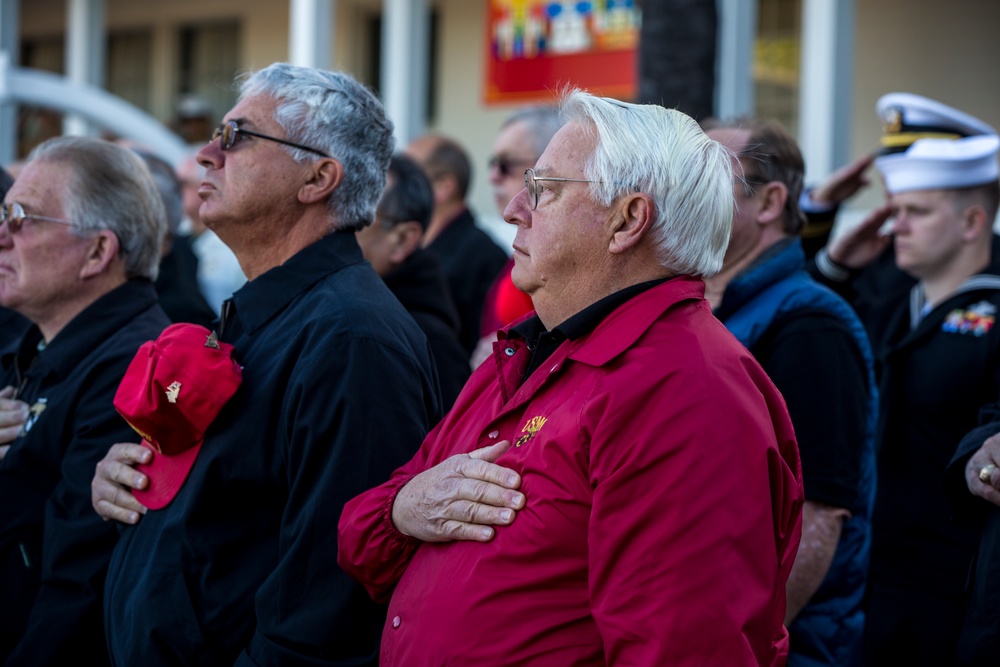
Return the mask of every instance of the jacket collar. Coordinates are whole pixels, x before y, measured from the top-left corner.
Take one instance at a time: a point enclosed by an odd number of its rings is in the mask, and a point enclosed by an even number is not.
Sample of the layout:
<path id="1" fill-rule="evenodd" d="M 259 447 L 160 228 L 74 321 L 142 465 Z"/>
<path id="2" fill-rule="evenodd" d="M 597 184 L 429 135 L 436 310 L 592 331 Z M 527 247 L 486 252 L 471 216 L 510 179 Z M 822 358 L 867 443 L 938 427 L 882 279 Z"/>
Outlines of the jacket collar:
<path id="1" fill-rule="evenodd" d="M 781 240 L 769 247 L 747 267 L 732 279 L 725 289 L 721 303 L 715 311 L 716 316 L 723 321 L 765 289 L 805 266 L 805 255 L 799 237 L 790 237 Z"/>
<path id="2" fill-rule="evenodd" d="M 37 354 L 36 371 L 44 375 L 51 373 L 60 379 L 67 377 L 86 354 L 100 345 L 113 333 L 124 326 L 140 313 L 156 305 L 157 297 L 153 283 L 145 279 L 132 279 L 98 298 L 74 318 L 39 352 L 37 347 L 42 338 L 37 326 L 31 327 L 16 352 L 4 354 L 2 361 L 4 369 L 12 368 L 15 357 L 22 357 L 26 363 L 20 366 L 26 369 L 28 360 Z"/>
<path id="3" fill-rule="evenodd" d="M 363 256 L 352 231 L 335 231 L 300 251 L 283 264 L 273 268 L 246 284 L 234 294 L 231 300 L 235 307 L 228 317 L 237 317 L 245 332 L 252 335 L 285 308 L 297 297 L 325 277 L 346 267 L 363 262 Z"/>
<path id="4" fill-rule="evenodd" d="M 705 287 L 703 280 L 689 276 L 677 276 L 636 296 L 612 312 L 596 327 L 591 335 L 569 343 L 572 347 L 567 356 L 571 359 L 595 366 L 603 366 L 630 348 L 665 312 L 685 301 L 703 299 Z"/>

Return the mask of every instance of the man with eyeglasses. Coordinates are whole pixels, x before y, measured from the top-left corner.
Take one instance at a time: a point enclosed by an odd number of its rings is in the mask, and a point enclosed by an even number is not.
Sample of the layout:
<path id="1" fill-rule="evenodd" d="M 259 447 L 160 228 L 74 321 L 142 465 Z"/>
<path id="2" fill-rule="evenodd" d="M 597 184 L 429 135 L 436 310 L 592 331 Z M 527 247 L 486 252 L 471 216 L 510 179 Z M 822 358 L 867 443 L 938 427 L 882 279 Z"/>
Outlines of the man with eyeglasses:
<path id="1" fill-rule="evenodd" d="M 376 665 L 379 633 L 385 612 L 336 566 L 336 522 L 345 501 L 384 479 L 411 455 L 442 409 L 428 341 L 362 256 L 354 233 L 372 222 L 393 149 L 392 126 L 376 96 L 345 74 L 275 63 L 243 80 L 239 101 L 197 156 L 207 170 L 200 187 L 202 219 L 236 254 L 249 281 L 224 304 L 218 339 L 234 347 L 233 357 L 242 368 L 242 385 L 210 425 L 196 454 L 156 452 L 135 444 L 116 443 L 98 467 L 92 499 L 99 513 L 126 523 L 111 563 L 105 592 L 108 644 L 115 665 Z M 154 500 L 147 511 L 127 490 L 131 488 Z"/>
<path id="2" fill-rule="evenodd" d="M 575 91 L 562 100 L 563 125 L 504 212 L 507 222 L 516 225 L 514 283 L 532 296 L 537 315 L 501 332 L 492 355 L 474 372 L 451 412 L 425 440 L 416 456 L 384 484 L 348 502 L 341 519 L 339 563 L 378 600 L 391 600 L 382 641 L 382 665 L 784 665 L 788 637 L 784 628 L 785 584 L 799 540 L 802 485 L 794 434 L 781 397 L 757 363 L 709 311 L 701 278 L 720 270 L 732 221 L 732 170 L 728 151 L 705 136 L 694 120 L 672 109 L 626 104 Z"/>
<path id="3" fill-rule="evenodd" d="M 0 438 L 0 661 L 5 665 L 64 665 L 79 662 L 84 655 L 90 665 L 108 664 L 102 617 L 102 587 L 118 531 L 95 515 L 90 504 L 90 479 L 110 442 L 129 437 L 132 430 L 111 403 L 117 387 L 138 347 L 170 323 L 158 304 L 154 285 L 166 223 L 164 207 L 153 179 L 141 159 L 125 148 L 94 139 L 64 137 L 50 140 L 34 150 L 0 207 L 0 303 L 24 315 L 33 324 L 17 346 L 0 356 L 0 396 L 5 404 L 23 408 L 15 432 Z"/>
<path id="4" fill-rule="evenodd" d="M 790 665 L 860 665 L 865 615 L 863 611 L 875 486 L 874 434 L 878 415 L 872 352 L 863 326 L 846 301 L 808 277 L 800 232 L 805 219 L 798 206 L 805 166 L 795 139 L 777 122 L 742 118 L 732 122 L 706 121 L 707 135 L 725 145 L 736 155 L 734 187 L 735 205 L 733 231 L 721 272 L 706 280 L 706 294 L 716 316 L 745 344 L 785 398 L 799 444 L 806 495 L 803 511 L 803 537 L 789 578 L 785 619 L 790 635 Z"/>

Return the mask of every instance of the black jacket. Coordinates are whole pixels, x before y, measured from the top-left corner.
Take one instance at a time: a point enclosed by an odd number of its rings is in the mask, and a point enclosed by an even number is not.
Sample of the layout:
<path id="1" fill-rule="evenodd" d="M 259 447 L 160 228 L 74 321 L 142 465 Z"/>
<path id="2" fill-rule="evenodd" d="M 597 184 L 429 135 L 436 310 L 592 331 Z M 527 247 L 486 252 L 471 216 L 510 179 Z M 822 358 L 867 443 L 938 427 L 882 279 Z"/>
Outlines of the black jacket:
<path id="1" fill-rule="evenodd" d="M 460 340 L 467 356 L 471 355 L 480 337 L 482 313 L 486 295 L 507 259 L 506 253 L 482 230 L 477 226 L 470 212 L 465 209 L 426 248 L 436 254 L 441 263 L 451 295 L 459 314 L 460 324 Z"/>
<path id="2" fill-rule="evenodd" d="M 385 283 L 414 319 L 427 337 L 430 344 L 441 387 L 444 411 L 449 410 L 471 373 L 468 358 L 458 339 L 459 319 L 439 262 L 435 255 L 419 248 L 403 265 L 383 278 Z"/>
<path id="3" fill-rule="evenodd" d="M 122 666 L 201 665 L 376 665 L 385 609 L 337 567 L 337 525 L 344 502 L 389 478 L 390 473 L 409 459 L 440 414 L 440 397 L 427 340 L 363 257 L 352 232 L 335 232 L 246 284 L 227 303 L 219 336 L 235 346 L 234 357 L 243 367 L 242 385 L 212 424 L 187 479 L 169 506 L 148 512 L 137 525 L 125 527 L 111 560 L 105 593 L 106 628 L 113 664 Z"/>
<path id="4" fill-rule="evenodd" d="M 150 281 L 130 281 L 97 300 L 65 326 L 44 349 L 36 351 L 42 335 L 33 327 L 23 340 L 18 352 L 3 355 L 4 383 L 19 387 L 18 398 L 33 406 L 25 434 L 16 439 L 0 465 L 0 625 L 0 661 L 8 665 L 66 665 L 86 661 L 89 666 L 108 662 L 100 611 L 105 574 L 118 533 L 113 524 L 102 521 L 91 506 L 90 484 L 96 465 L 114 442 L 135 441 L 136 435 L 116 411 L 112 401 L 118 385 L 140 344 L 156 337 L 170 322 L 157 304 L 156 294 Z"/>

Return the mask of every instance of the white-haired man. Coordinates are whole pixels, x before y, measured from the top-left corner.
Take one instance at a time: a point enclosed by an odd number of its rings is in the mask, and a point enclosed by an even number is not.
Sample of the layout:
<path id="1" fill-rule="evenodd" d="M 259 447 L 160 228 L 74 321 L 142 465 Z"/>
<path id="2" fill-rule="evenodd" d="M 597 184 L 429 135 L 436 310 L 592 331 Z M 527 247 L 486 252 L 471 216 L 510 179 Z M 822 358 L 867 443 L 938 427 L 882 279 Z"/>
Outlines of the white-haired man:
<path id="1" fill-rule="evenodd" d="M 392 598 L 382 643 L 382 665 L 490 664 L 659 665 L 769 665 L 782 663 L 787 647 L 784 587 L 800 537 L 801 473 L 792 427 L 780 396 L 748 352 L 711 316 L 700 277 L 719 271 L 729 235 L 733 208 L 730 156 L 686 115 L 659 107 L 628 105 L 575 91 L 563 102 L 564 127 L 556 134 L 505 211 L 505 220 L 517 226 L 513 281 L 533 299 L 537 316 L 501 331 L 492 355 L 474 373 L 451 413 L 426 439 L 416 457 L 394 473 L 389 482 L 349 502 L 340 521 L 340 563 L 378 599 Z"/>
<path id="2" fill-rule="evenodd" d="M 7 665 L 66 665 L 86 659 L 93 665 L 108 664 L 102 619 L 102 586 L 117 534 L 116 527 L 102 522 L 90 507 L 90 479 L 109 442 L 128 437 L 131 430 L 111 404 L 116 388 L 138 347 L 170 323 L 158 304 L 154 285 L 166 224 L 164 206 L 151 175 L 140 158 L 127 149 L 96 139 L 63 137 L 46 142 L 34 150 L 0 207 L 0 304 L 23 314 L 33 325 L 17 346 L 0 358 L 0 409 L 17 403 L 25 408 L 16 436 L 0 438 L 0 451 L 9 449 L 0 462 L 0 646 L 0 663 Z"/>
<path id="3" fill-rule="evenodd" d="M 114 665 L 312 665 L 375 664 L 383 613 L 334 563 L 337 546 L 336 522 L 344 501 L 388 477 L 391 470 L 411 456 L 440 410 L 440 396 L 427 340 L 363 257 L 354 233 L 372 222 L 392 152 L 392 126 L 375 95 L 345 74 L 275 63 L 244 80 L 240 99 L 198 157 L 208 170 L 200 187 L 202 220 L 234 250 L 249 281 L 225 304 L 218 339 L 233 346 L 235 359 L 242 367 L 242 386 L 216 418 L 195 456 L 155 454 L 141 445 L 115 444 L 97 470 L 93 502 L 100 513 L 129 523 L 114 553 L 105 590 L 108 643 Z M 129 495 L 122 499 L 121 483 L 158 499 L 148 512 Z M 143 473 L 127 464 L 149 462 Z M 172 466 L 182 474 L 166 475 Z"/>

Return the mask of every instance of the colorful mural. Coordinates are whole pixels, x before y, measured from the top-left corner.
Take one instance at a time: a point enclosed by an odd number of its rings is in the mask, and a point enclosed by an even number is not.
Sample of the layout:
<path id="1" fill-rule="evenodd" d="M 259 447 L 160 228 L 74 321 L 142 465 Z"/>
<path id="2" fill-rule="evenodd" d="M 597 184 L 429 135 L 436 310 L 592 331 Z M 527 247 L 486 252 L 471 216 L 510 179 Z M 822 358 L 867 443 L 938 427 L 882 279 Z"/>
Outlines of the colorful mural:
<path id="1" fill-rule="evenodd" d="M 578 86 L 603 95 L 629 99 L 635 96 L 637 85 L 636 57 L 641 13 L 634 0 L 561 1 L 540 0 L 491 0 L 488 14 L 486 68 L 484 99 L 486 103 L 542 101 L 552 99 L 558 90 L 567 85 Z"/>

